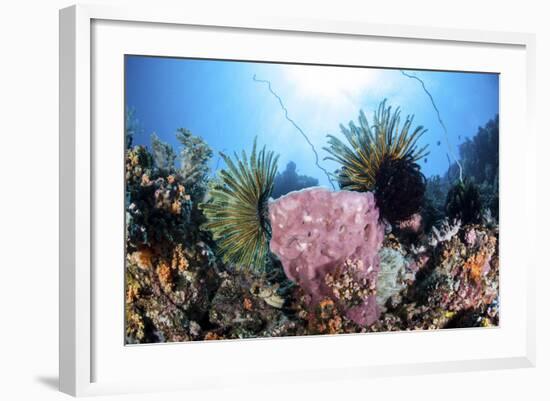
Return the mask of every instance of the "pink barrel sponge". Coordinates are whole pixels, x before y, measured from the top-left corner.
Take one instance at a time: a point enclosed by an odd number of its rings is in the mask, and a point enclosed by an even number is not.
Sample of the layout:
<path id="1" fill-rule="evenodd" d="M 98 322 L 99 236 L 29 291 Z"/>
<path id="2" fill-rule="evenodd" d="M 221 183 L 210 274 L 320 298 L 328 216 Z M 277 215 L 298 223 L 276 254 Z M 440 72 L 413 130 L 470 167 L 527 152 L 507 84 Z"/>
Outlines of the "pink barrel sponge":
<path id="1" fill-rule="evenodd" d="M 311 298 L 311 304 L 315 305 L 323 298 L 330 298 L 337 302 L 348 318 L 361 325 L 369 325 L 378 319 L 379 311 L 376 302 L 375 288 L 379 267 L 378 252 L 383 242 L 384 228 L 379 222 L 379 212 L 376 206 L 373 194 L 347 191 L 332 192 L 323 188 L 310 188 L 288 194 L 269 203 L 269 214 L 272 230 L 271 251 L 278 256 L 282 263 L 287 277 L 300 285 Z"/>

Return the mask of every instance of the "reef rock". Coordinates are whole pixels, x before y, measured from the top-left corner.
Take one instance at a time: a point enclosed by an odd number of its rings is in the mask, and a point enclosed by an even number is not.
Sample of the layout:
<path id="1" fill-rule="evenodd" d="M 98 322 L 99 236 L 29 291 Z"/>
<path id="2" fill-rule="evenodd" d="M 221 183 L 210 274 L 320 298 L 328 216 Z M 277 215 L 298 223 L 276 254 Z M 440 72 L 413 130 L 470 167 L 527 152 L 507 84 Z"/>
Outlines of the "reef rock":
<path id="1" fill-rule="evenodd" d="M 379 252 L 383 240 L 384 228 L 379 222 L 379 212 L 372 193 L 365 193 L 346 191 L 333 192 L 322 188 L 309 188 L 301 191 L 293 192 L 269 203 L 269 214 L 272 230 L 271 251 L 279 257 L 288 278 L 300 285 L 306 294 L 311 298 L 310 305 L 315 308 L 322 299 L 331 298 L 347 317 L 362 326 L 372 324 L 378 317 L 380 312 L 376 302 L 376 283 L 379 270 Z"/>
<path id="2" fill-rule="evenodd" d="M 276 286 L 272 286 L 261 278 L 248 274 L 244 271 L 233 271 L 222 273 L 223 280 L 212 301 L 209 313 L 209 321 L 217 329 L 216 334 L 227 339 L 298 335 L 306 334 L 304 323 L 299 319 L 292 319 L 285 315 L 281 309 L 283 302 L 282 298 L 278 295 Z"/>

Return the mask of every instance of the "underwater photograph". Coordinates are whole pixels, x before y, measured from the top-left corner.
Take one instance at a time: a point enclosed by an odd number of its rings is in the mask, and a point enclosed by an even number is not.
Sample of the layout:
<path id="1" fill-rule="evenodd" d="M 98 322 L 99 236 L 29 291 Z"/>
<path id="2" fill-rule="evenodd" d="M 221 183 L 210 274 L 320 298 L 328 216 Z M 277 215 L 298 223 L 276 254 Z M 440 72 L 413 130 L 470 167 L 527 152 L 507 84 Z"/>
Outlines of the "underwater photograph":
<path id="1" fill-rule="evenodd" d="M 125 197 L 125 344 L 135 344 L 425 330 L 499 327 L 499 74 L 402 69 L 361 66 L 346 66 L 125 55 Z"/>

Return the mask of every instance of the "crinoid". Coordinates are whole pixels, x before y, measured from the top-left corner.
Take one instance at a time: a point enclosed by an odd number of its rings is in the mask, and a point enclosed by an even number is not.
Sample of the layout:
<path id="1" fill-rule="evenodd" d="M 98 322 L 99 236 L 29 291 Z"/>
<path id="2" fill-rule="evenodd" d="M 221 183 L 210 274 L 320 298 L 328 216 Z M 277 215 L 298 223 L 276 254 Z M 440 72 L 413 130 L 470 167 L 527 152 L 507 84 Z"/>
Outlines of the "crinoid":
<path id="1" fill-rule="evenodd" d="M 391 106 L 386 106 L 386 99 L 380 103 L 373 117 L 373 122 L 371 126 L 362 110 L 359 116 L 359 127 L 351 121 L 348 129 L 341 124 L 341 130 L 349 144 L 346 144 L 334 136 L 328 135 L 329 147 L 323 148 L 331 155 L 325 159 L 334 160 L 342 166 L 336 174 L 340 187 L 343 189 L 363 192 L 374 191 L 383 216 L 392 223 L 406 218 L 420 210 L 425 188 L 425 179 L 416 162 L 428 155 L 427 146 L 419 148 L 417 142 L 426 131 L 421 125 L 412 130 L 413 116 L 407 116 L 403 125 L 400 127 L 400 111 L 398 107 L 392 112 Z M 408 194 L 403 191 L 413 191 L 415 199 L 408 199 Z"/>
<path id="2" fill-rule="evenodd" d="M 219 153 L 228 167 L 219 172 L 218 178 L 211 183 L 209 194 L 209 200 L 200 206 L 207 218 L 204 228 L 211 231 L 225 263 L 234 263 L 237 267 L 256 269 L 263 269 L 269 250 L 269 240 L 272 233 L 268 219 L 268 200 L 271 194 L 276 173 L 278 156 L 264 148 L 257 154 L 256 149 L 256 139 L 249 159 L 243 150 L 241 159 L 236 153 L 233 160 L 225 154 Z"/>
<path id="3" fill-rule="evenodd" d="M 380 165 L 376 175 L 374 193 L 381 215 L 385 217 L 389 222 L 394 223 L 404 221 L 415 213 L 419 212 L 424 201 L 426 182 L 424 175 L 420 172 L 420 168 L 417 163 L 413 163 L 407 158 L 385 158 Z"/>
<path id="4" fill-rule="evenodd" d="M 482 204 L 479 190 L 475 183 L 469 180 L 465 182 L 457 182 L 448 192 L 445 205 L 445 209 L 446 213 L 449 218 L 459 220 L 464 224 L 476 224 L 481 222 L 482 218 Z"/>
<path id="5" fill-rule="evenodd" d="M 362 109 L 359 114 L 359 127 L 354 122 L 350 122 L 349 129 L 342 125 L 340 127 L 350 146 L 347 145 L 333 135 L 328 135 L 329 141 L 329 147 L 324 149 L 332 155 L 326 159 L 334 160 L 342 165 L 338 178 L 341 188 L 359 191 L 368 191 L 373 189 L 375 185 L 377 172 L 385 159 L 408 159 L 413 163 L 428 155 L 427 145 L 419 149 L 416 142 L 427 131 L 422 126 L 418 126 L 411 132 L 412 123 L 414 116 L 408 116 L 400 129 L 400 112 L 399 107 L 392 112 L 391 106 L 386 107 L 386 99 L 379 106 L 373 117 L 374 124 L 370 126 Z"/>

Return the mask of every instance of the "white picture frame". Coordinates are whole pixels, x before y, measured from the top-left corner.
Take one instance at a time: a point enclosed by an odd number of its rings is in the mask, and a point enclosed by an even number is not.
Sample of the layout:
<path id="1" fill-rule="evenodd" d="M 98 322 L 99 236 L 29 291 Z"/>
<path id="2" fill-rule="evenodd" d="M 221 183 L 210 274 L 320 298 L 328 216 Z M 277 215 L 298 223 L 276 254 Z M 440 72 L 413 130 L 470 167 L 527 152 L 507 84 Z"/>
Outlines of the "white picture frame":
<path id="1" fill-rule="evenodd" d="M 289 381 L 338 379 L 343 377 L 361 379 L 378 376 L 524 367 L 535 365 L 535 253 L 529 251 L 533 245 L 512 231 L 533 230 L 535 207 L 529 200 L 535 198 L 535 153 L 525 144 L 534 142 L 534 35 L 519 33 L 493 32 L 390 25 L 376 25 L 363 22 L 298 20 L 244 16 L 214 17 L 210 15 L 189 14 L 184 10 L 166 10 L 154 8 L 114 8 L 106 6 L 79 5 L 60 10 L 60 319 L 60 390 L 74 396 L 177 389 L 196 389 L 243 384 L 252 379 L 257 383 L 272 381 L 274 376 Z M 120 372 L 119 360 L 100 357 L 103 363 L 96 363 L 97 354 L 108 350 L 101 338 L 112 336 L 120 339 L 117 325 L 103 324 L 101 305 L 95 307 L 94 294 L 103 279 L 94 274 L 94 264 L 97 258 L 94 237 L 100 227 L 97 196 L 98 153 L 103 151 L 109 168 L 117 170 L 123 163 L 121 158 L 116 166 L 116 153 L 105 150 L 106 142 L 95 142 L 93 126 L 97 126 L 93 83 L 94 69 L 104 68 L 95 58 L 104 46 L 109 56 L 101 31 L 111 34 L 132 29 L 151 27 L 162 37 L 170 33 L 166 30 L 190 27 L 237 32 L 295 35 L 305 35 L 311 40 L 318 36 L 340 38 L 344 40 L 381 39 L 389 42 L 410 41 L 437 45 L 445 55 L 445 46 L 454 46 L 453 51 L 469 48 L 482 50 L 486 48 L 509 49 L 507 56 L 517 68 L 506 85 L 514 85 L 519 95 L 514 104 L 504 105 L 507 110 L 519 105 L 519 115 L 501 118 L 501 124 L 521 129 L 524 134 L 521 141 L 504 140 L 502 161 L 506 162 L 506 150 L 514 148 L 520 162 L 514 169 L 504 164 L 502 190 L 507 197 L 503 212 L 517 204 L 519 210 L 509 215 L 507 227 L 512 228 L 503 238 L 503 242 L 523 244 L 524 254 L 520 273 L 510 271 L 508 285 L 509 303 L 517 306 L 509 315 L 508 323 L 487 335 L 475 330 L 457 330 L 444 333 L 414 333 L 416 346 L 465 338 L 469 341 L 501 341 L 509 346 L 506 351 L 501 344 L 486 352 L 474 350 L 464 358 L 442 357 L 422 360 L 411 354 L 408 358 L 375 358 L 371 361 L 343 357 L 336 352 L 318 360 L 313 357 L 323 350 L 363 347 L 368 336 L 340 336 L 330 339 L 271 339 L 267 348 L 265 340 L 213 342 L 209 344 L 178 344 L 141 347 L 119 357 L 157 363 L 175 353 L 186 353 L 191 360 L 215 358 L 217 354 L 242 359 L 242 370 L 248 358 L 284 352 L 288 348 L 296 355 L 312 357 L 310 363 L 296 362 L 292 369 L 286 370 L 280 361 L 271 366 L 255 366 L 252 375 L 240 380 L 228 374 L 231 367 L 229 363 L 216 372 L 208 372 L 201 363 L 181 376 L 132 380 L 112 372 L 103 379 L 99 368 L 108 364 Z M 403 334 L 382 334 L 371 337 L 397 348 Z M 502 256 L 502 264 L 516 259 L 511 250 Z M 445 62 L 435 66 L 428 61 L 420 67 L 445 69 Z M 510 191 L 512 181 L 523 185 L 521 191 Z M 121 51 L 113 39 L 112 51 Z M 97 324 L 107 329 L 98 334 Z M 492 72 L 501 72 L 495 63 Z M 149 45 L 154 47 L 155 32 Z M 99 38 L 94 42 L 94 32 Z M 115 92 L 122 89 L 115 85 Z"/>

